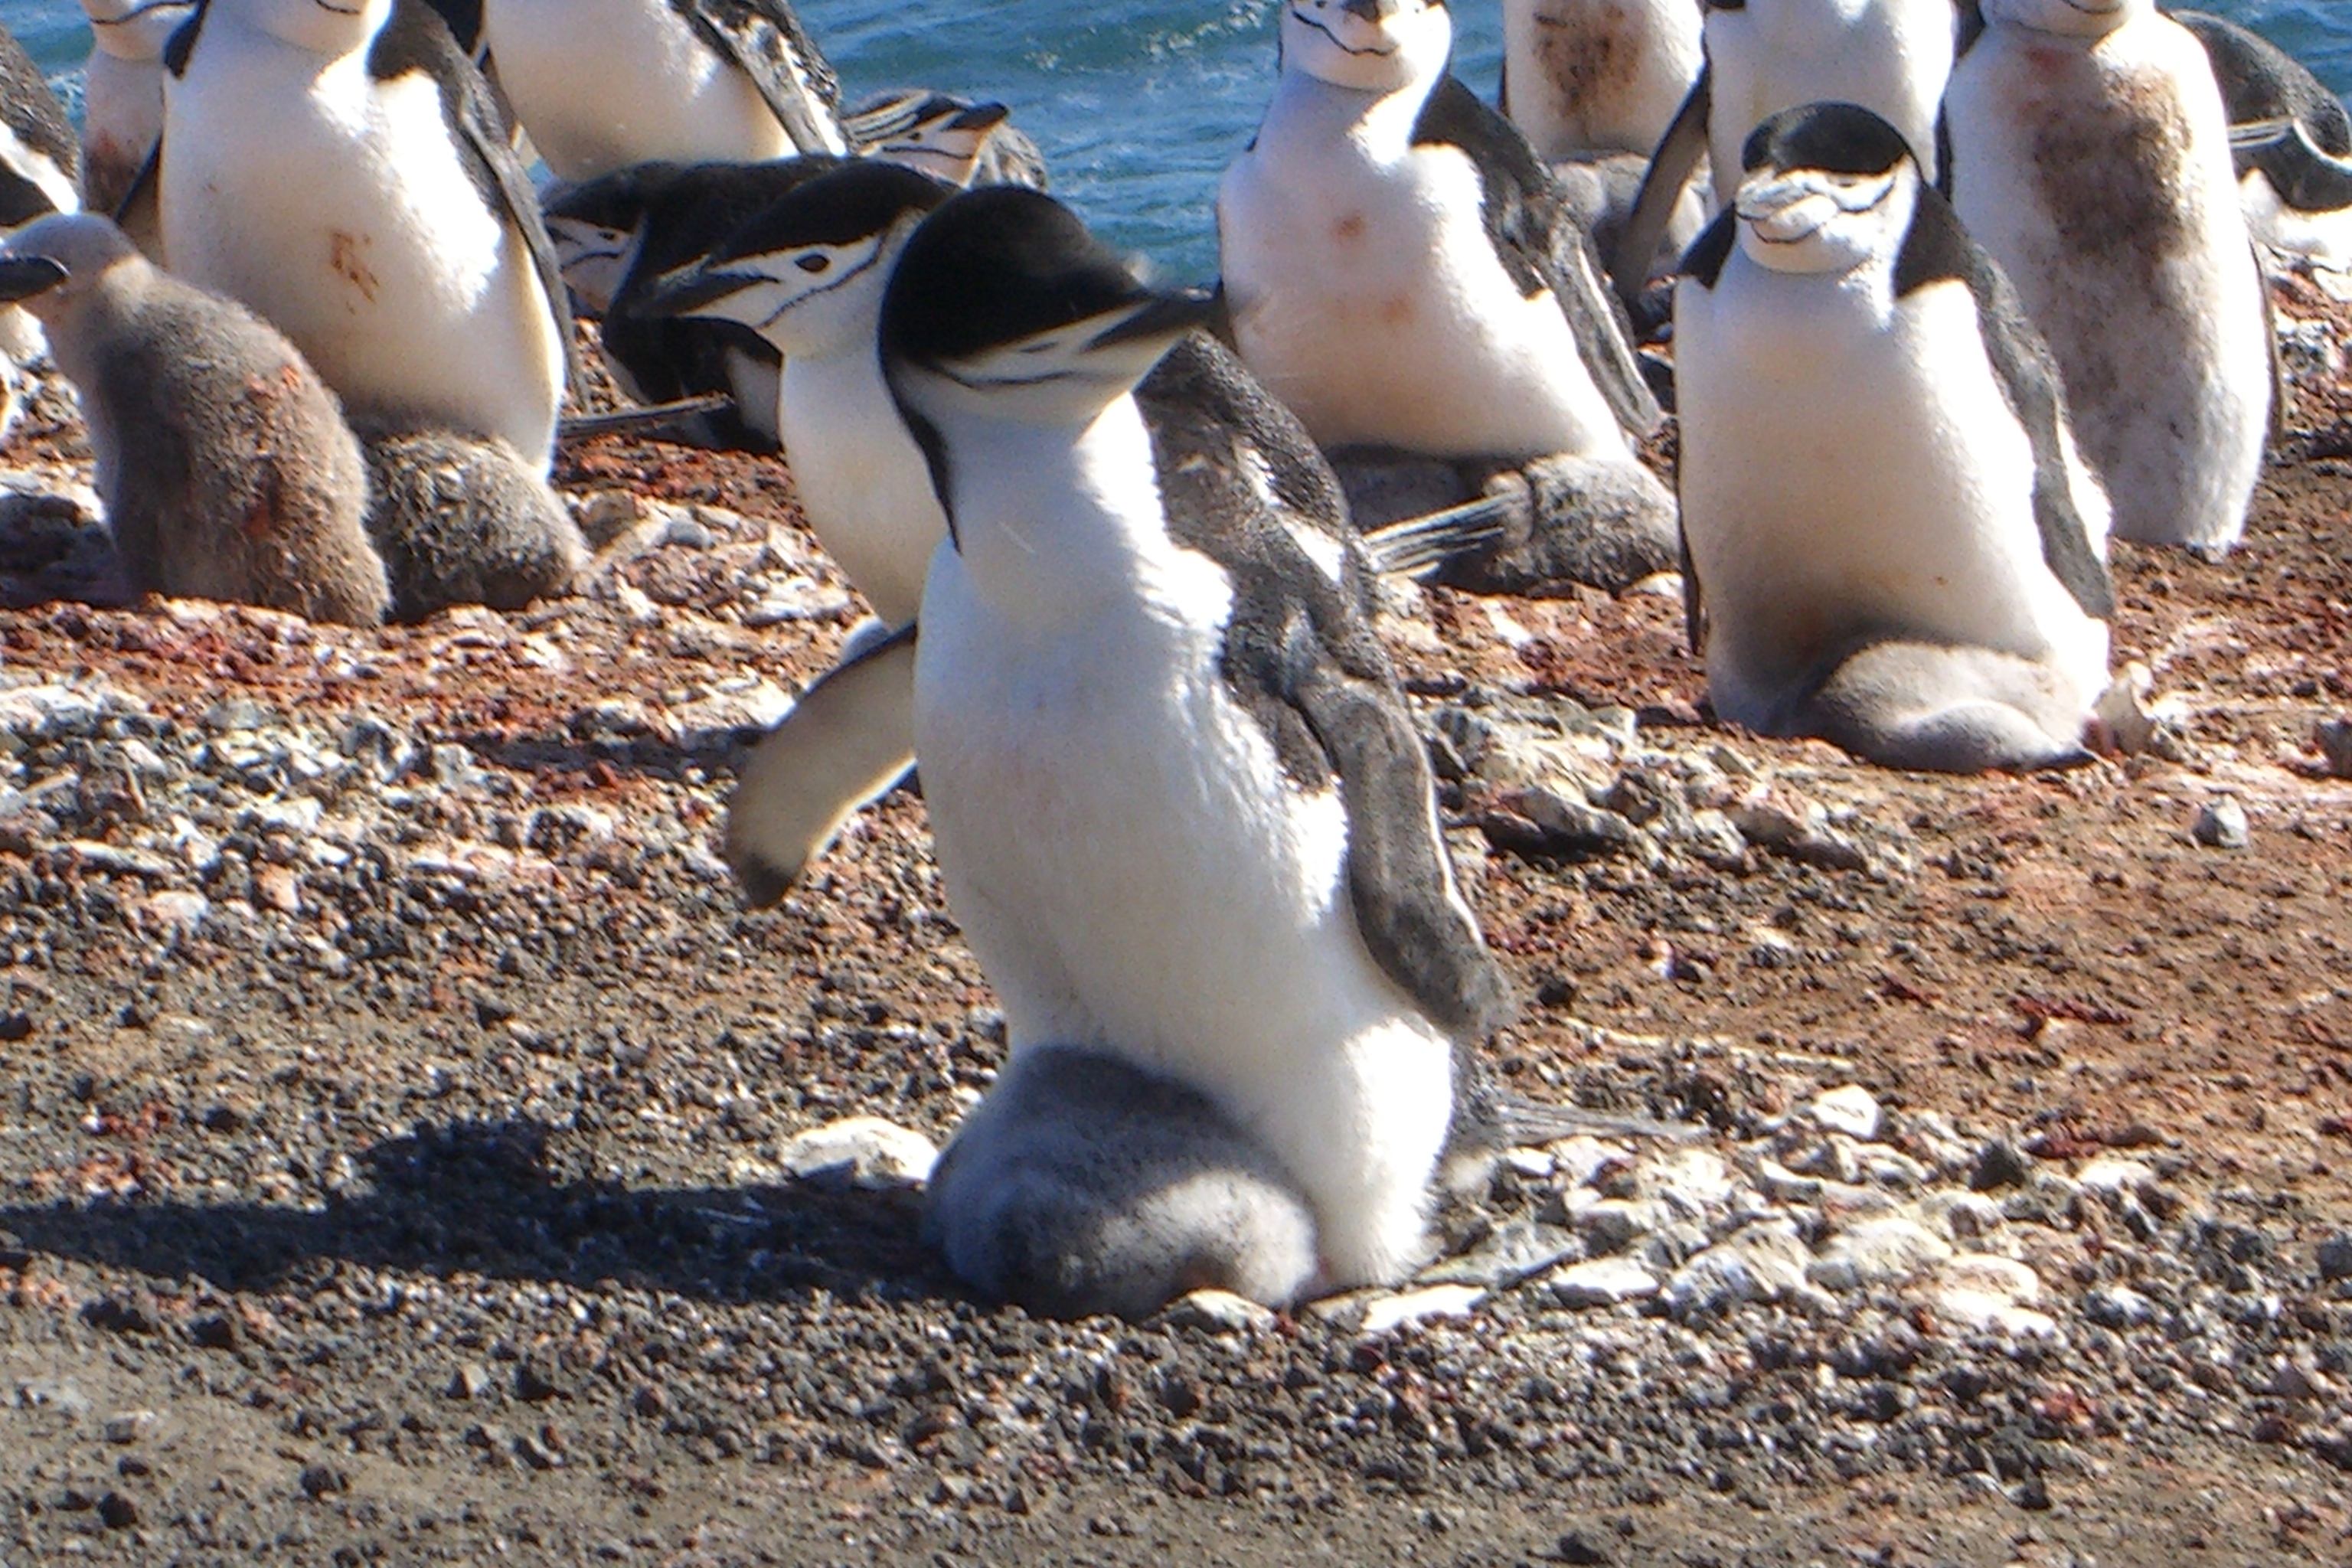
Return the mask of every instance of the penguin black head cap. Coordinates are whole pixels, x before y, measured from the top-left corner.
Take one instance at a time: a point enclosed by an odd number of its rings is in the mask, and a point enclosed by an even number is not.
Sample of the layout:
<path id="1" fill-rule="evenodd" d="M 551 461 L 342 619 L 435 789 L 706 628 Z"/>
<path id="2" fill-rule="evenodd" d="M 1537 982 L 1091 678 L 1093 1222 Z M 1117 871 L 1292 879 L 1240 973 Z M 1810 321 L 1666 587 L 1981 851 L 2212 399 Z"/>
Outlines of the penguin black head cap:
<path id="1" fill-rule="evenodd" d="M 930 216 L 910 239 L 886 295 L 880 331 L 885 356 L 917 363 L 950 362 L 1125 308 L 1165 304 L 1113 329 L 1118 336 L 1140 336 L 1159 330 L 1181 314 L 1202 315 L 1205 295 L 1159 293 L 1138 278 L 1127 260 L 1091 233 L 1076 215 L 1054 198 L 1025 187 L 997 184 L 957 195 Z"/>
<path id="2" fill-rule="evenodd" d="M 954 187 L 919 171 L 879 160 L 850 159 L 837 168 L 791 190 L 732 233 L 709 258 L 715 266 L 803 246 L 845 245 L 882 233 L 908 213 L 930 211 L 954 194 Z"/>
<path id="3" fill-rule="evenodd" d="M 1743 147 L 1742 163 L 1744 172 L 1815 170 L 1839 174 L 1874 175 L 1891 173 L 1900 163 L 1916 158 L 1904 137 L 1888 121 L 1866 108 L 1846 102 L 1817 102 L 1781 111 L 1755 127 Z"/>

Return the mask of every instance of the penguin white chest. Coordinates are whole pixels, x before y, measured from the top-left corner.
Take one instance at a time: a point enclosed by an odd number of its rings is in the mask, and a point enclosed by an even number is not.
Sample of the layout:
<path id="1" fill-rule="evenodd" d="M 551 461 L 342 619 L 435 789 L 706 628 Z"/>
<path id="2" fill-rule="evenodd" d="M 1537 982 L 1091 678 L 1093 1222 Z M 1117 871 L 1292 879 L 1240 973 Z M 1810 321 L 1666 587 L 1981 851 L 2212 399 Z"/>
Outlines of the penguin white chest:
<path id="1" fill-rule="evenodd" d="M 1719 205 L 1727 205 L 1739 178 L 1742 146 L 1753 128 L 1776 112 L 1813 101 L 1846 101 L 1872 109 L 1901 132 L 1930 181 L 1938 176 L 1937 123 L 1944 93 L 1954 68 L 1955 39 L 1951 0 L 1759 0 L 1738 10 L 1709 11 L 1704 28 L 1711 75 L 1710 162 Z"/>
<path id="2" fill-rule="evenodd" d="M 2200 45 L 2169 18 L 2152 14 L 2096 41 L 2053 39 L 2011 26 L 1992 26 L 1956 71 L 1948 114 L 1954 162 L 1954 204 L 1970 232 L 2006 270 L 2061 365 L 2082 446 L 2113 496 L 2116 533 L 2146 541 L 2227 546 L 2242 531 L 2267 434 L 2271 368 L 2261 279 L 2241 207 L 2220 93 Z"/>
<path id="3" fill-rule="evenodd" d="M 89 56 L 85 78 L 83 141 L 84 179 L 91 210 L 110 213 L 118 207 L 163 132 L 163 68 L 157 60 L 126 60 L 100 50 Z"/>
<path id="4" fill-rule="evenodd" d="M 669 0 L 486 0 L 484 27 L 501 85 L 551 171 L 567 182 L 580 182 L 644 160 L 758 161 L 791 155 L 793 142 L 748 77 L 705 43 Z"/>
<path id="5" fill-rule="evenodd" d="M 1685 279 L 1676 296 L 1684 527 L 1709 607 L 1709 689 L 1725 717 L 1771 731 L 1832 658 L 1865 637 L 1898 636 L 2061 663 L 2092 694 L 2105 675 L 2106 626 L 2087 617 L 2045 565 L 2034 508 L 2034 450 L 1990 367 L 1969 290 L 1956 281 L 1921 287 L 1891 307 L 1863 290 L 1768 271 L 1735 254 L 1712 290 Z"/>
<path id="6" fill-rule="evenodd" d="M 288 334 L 355 413 L 419 417 L 473 434 L 502 437 L 532 463 L 548 455 L 562 383 L 562 350 L 552 312 L 521 238 L 477 184 L 453 138 L 437 82 L 422 71 L 375 82 L 357 55 L 327 64 L 215 18 L 183 77 L 168 85 L 161 216 L 173 270 L 252 306 Z"/>
<path id="7" fill-rule="evenodd" d="M 782 443 L 812 528 L 884 624 L 896 627 L 915 617 L 933 551 L 947 533 L 927 463 L 891 402 L 871 346 L 824 358 L 792 357 L 785 362 L 778 406 Z"/>
<path id="8" fill-rule="evenodd" d="M 1219 195 L 1222 264 L 1240 353 L 1258 380 L 1295 411 L 1322 446 L 1385 445 L 1440 456 L 1626 455 L 1624 436 L 1585 366 L 1572 330 L 1548 289 L 1527 298 L 1503 264 L 1482 222 L 1480 176 L 1469 158 L 1453 147 L 1423 144 L 1385 158 L 1325 126 L 1289 132 L 1276 106 L 1253 151 L 1229 169 Z"/>

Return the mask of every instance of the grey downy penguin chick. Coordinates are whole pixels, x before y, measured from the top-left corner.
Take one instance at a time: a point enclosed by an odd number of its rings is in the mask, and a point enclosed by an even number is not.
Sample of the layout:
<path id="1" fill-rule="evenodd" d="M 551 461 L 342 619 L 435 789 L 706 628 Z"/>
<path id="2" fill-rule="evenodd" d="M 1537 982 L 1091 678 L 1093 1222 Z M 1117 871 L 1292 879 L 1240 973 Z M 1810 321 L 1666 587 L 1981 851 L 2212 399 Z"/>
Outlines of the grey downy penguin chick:
<path id="1" fill-rule="evenodd" d="M 1693 250 L 1675 295 L 1682 446 L 1680 470 L 1693 638 L 1703 649 L 1717 713 L 1767 734 L 1821 736 L 1885 765 L 1961 773 L 2064 765 L 2085 759 L 2083 740 L 2106 681 L 2112 592 L 2105 564 L 2107 501 L 2074 446 L 2056 365 L 1999 268 L 1971 241 L 1892 125 L 1858 105 L 1823 103 L 1776 114 L 1749 137 L 1735 203 Z"/>
<path id="2" fill-rule="evenodd" d="M 390 429 L 362 423 L 359 427 L 371 483 L 367 526 L 388 571 L 395 618 L 412 622 L 455 605 L 478 605 L 509 612 L 566 591 L 589 558 L 588 547 L 563 504 L 532 466 L 503 442 L 435 429 Z"/>
<path id="3" fill-rule="evenodd" d="M 1316 1226 L 1312 1207 L 1286 1172 L 1197 1089 L 1111 1053 L 1041 1044 L 1015 1057 L 965 1121 L 932 1172 L 922 1236 L 977 1290 L 1057 1319 L 1108 1312 L 1135 1320 L 1198 1288 L 1220 1288 L 1260 1302 L 1285 1303 L 1298 1298 L 1317 1274 Z"/>
<path id="4" fill-rule="evenodd" d="M 2115 533 L 2137 541 L 2223 552 L 2241 536 L 2265 448 L 2275 393 L 2266 294 L 2239 200 L 2228 121 L 2208 55 L 2193 36 L 2145 0 L 2113 0 L 2095 11 L 2067 0 L 1985 0 L 1985 31 L 1955 71 L 1948 107 L 1953 201 L 1969 233 L 2005 269 L 2062 367 L 2078 437 L 2113 501 Z"/>
<path id="5" fill-rule="evenodd" d="M 548 201 L 546 218 L 566 282 L 587 310 L 602 319 L 601 350 L 625 392 L 642 404 L 657 405 L 719 392 L 733 400 L 733 409 L 701 416 L 684 431 L 689 437 L 715 447 L 758 451 L 775 450 L 782 356 L 757 331 L 719 319 L 680 319 L 661 308 L 663 275 L 699 258 L 788 192 L 849 160 L 811 154 L 757 163 L 644 163 L 558 191 Z"/>
<path id="6" fill-rule="evenodd" d="M 845 153 L 850 146 L 838 120 L 838 81 L 786 0 L 482 0 L 483 35 L 503 91 L 551 171 L 562 182 L 583 182 L 646 161 L 764 161 L 799 153 Z"/>
<path id="7" fill-rule="evenodd" d="M 1742 179 L 1740 155 L 1749 131 L 1775 113 L 1811 102 L 1844 101 L 1868 108 L 1896 127 L 1933 184 L 1943 176 L 1938 116 L 1960 42 L 1975 26 L 1971 0 L 1702 0 L 1705 65 L 1688 97 L 1660 140 L 1643 191 L 1611 257 L 1618 290 L 1631 302 L 1666 228 L 1686 211 L 1685 186 L 1703 159 L 1711 169 L 1716 209 L 1720 210 Z"/>
<path id="8" fill-rule="evenodd" d="M 152 191 L 132 214 L 121 210 L 162 136 L 163 115 L 163 52 L 170 37 L 194 14 L 197 0 L 81 0 L 91 25 L 93 46 L 85 68 L 81 186 L 83 204 L 89 210 L 111 215 L 152 258 L 161 255 Z"/>
<path id="9" fill-rule="evenodd" d="M 934 1235 L 969 1279 L 1055 1310 L 1133 1306 L 1166 1289 L 1171 1258 L 1218 1258 L 1210 1284 L 1284 1293 L 1400 1279 L 1423 1258 L 1440 1163 L 1474 1143 L 1489 1106 L 1469 1054 L 1510 1006 L 1509 989 L 1459 893 L 1436 816 L 1429 763 L 1370 623 L 1367 563 L 1333 478 L 1303 428 L 1203 332 L 1210 296 L 1149 289 L 1065 207 L 1033 191 L 1000 185 L 953 196 L 918 228 L 893 274 L 881 321 L 882 357 L 893 397 L 929 456 L 950 535 L 932 559 L 917 649 L 915 735 L 939 859 L 958 920 L 1004 1007 L 1017 1098 L 974 1114 L 933 1179 Z M 981 1184 L 1023 1169 L 1027 1149 L 1066 1172 L 1067 1118 L 1019 1109 L 1089 1100 L 1084 1084 L 1050 1093 L 1059 1049 L 1096 1054 L 1186 1087 L 1263 1158 L 1244 1163 L 1192 1135 L 1198 1113 L 1171 1104 L 1169 1141 L 1094 1148 L 1108 1168 L 1064 1183 L 1055 1202 L 1093 1215 L 1043 1237 Z M 1153 1207 L 1134 1197 L 1200 1181 L 1202 1150 L 1232 1174 L 1218 1203 Z M 1290 1247 L 1296 1193 L 1314 1215 L 1316 1266 L 1302 1280 Z M 1243 1234 L 1267 1238 L 1245 1259 L 1229 1250 Z M 1246 1231 L 1219 1203 L 1246 1206 Z"/>
<path id="10" fill-rule="evenodd" d="M 165 131 L 158 189 L 166 256 L 173 272 L 252 305 L 290 336 L 357 417 L 499 437 L 544 473 L 571 366 L 572 335 L 561 277 L 534 194 L 483 78 L 426 0 L 366 0 L 344 8 L 309 0 L 210 0 L 166 49 Z"/>
<path id="11" fill-rule="evenodd" d="M 382 622 L 389 601 L 383 565 L 362 531 L 367 486 L 362 458 L 334 397 L 289 342 L 247 310 L 161 272 L 110 221 L 93 215 L 58 215 L 22 227 L 0 249 L 0 298 L 19 301 L 46 325 L 58 364 L 78 389 L 96 458 L 96 480 L 119 551 L 135 584 L 158 593 L 255 604 L 321 620 L 369 626 Z"/>
<path id="12" fill-rule="evenodd" d="M 1325 448 L 1377 445 L 1440 457 L 1527 458 L 1561 453 L 1633 464 L 1629 438 L 1648 435 L 1659 417 L 1589 250 L 1549 169 L 1509 124 L 1451 74 L 1451 14 L 1437 0 L 1287 0 L 1281 14 L 1281 74 L 1255 142 L 1223 175 L 1218 200 L 1220 254 L 1234 343 L 1253 375 L 1289 407 Z"/>
<path id="13" fill-rule="evenodd" d="M 2230 121 L 2230 135 L 2245 216 L 2254 239 L 2282 256 L 2307 260 L 2313 267 L 2340 275 L 2352 270 L 2352 115 L 2305 65 L 2268 40 L 2232 21 L 2197 11 L 2173 11 L 2171 18 L 2196 37 L 2210 58 Z"/>

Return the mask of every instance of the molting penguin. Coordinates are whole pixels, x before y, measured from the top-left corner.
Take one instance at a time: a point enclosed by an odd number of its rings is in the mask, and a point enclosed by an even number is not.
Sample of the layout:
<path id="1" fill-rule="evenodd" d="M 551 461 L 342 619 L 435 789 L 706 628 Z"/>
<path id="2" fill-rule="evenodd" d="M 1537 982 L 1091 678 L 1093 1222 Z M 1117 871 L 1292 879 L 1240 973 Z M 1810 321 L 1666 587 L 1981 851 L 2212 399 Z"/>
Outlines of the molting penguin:
<path id="1" fill-rule="evenodd" d="M 1478 1110 L 1459 1047 L 1480 1040 L 1507 1006 L 1507 989 L 1454 882 L 1422 747 L 1370 622 L 1366 567 L 1335 482 L 1302 428 L 1204 334 L 1211 298 L 1148 289 L 1065 207 L 1032 191 L 997 186 L 953 197 L 918 230 L 892 276 L 881 340 L 891 393 L 926 450 L 952 532 L 932 561 L 917 650 L 916 735 L 938 854 L 958 919 L 1004 1005 L 1013 1062 L 934 1172 L 926 1232 L 968 1281 L 1052 1311 L 1144 1310 L 1175 1290 L 1215 1284 L 1280 1302 L 1311 1288 L 1399 1279 L 1422 1258 L 1438 1163 Z M 1148 406 L 1132 390 L 1167 355 Z M 1078 1076 L 1097 1062 L 1118 1081 L 1098 1089 Z M 1300 1209 L 1312 1215 L 1312 1268 L 1299 1232 Z M 1165 1126 L 1160 1138 L 1132 1137 L 1137 1119 Z"/>
<path id="2" fill-rule="evenodd" d="M 1713 703 L 1720 716 L 1769 734 L 1817 734 L 1885 765 L 1957 772 L 2035 768 L 2082 760 L 2082 735 L 2105 684 L 2112 594 L 2105 563 L 2107 502 L 2072 444 L 2060 380 L 2050 355 L 1999 269 L 1972 244 L 1895 128 L 1859 106 L 1820 103 L 1772 116 L 1749 137 L 1735 202 L 1693 249 L 1675 295 L 1682 496 L 1694 642 L 1703 642 Z"/>
<path id="3" fill-rule="evenodd" d="M 16 231 L 0 249 L 0 299 L 20 301 L 47 326 L 57 363 L 79 391 L 96 460 L 95 479 L 120 554 L 133 582 L 143 590 L 256 604 L 321 620 L 373 626 L 384 617 L 388 596 L 384 568 L 362 530 L 366 484 L 361 452 L 331 394 L 283 336 L 246 309 L 165 274 L 146 260 L 111 222 L 90 214 L 47 216 Z"/>
<path id="4" fill-rule="evenodd" d="M 1657 146 L 1703 68 L 1701 8 L 1694 0 L 1504 0 L 1503 110 L 1542 157 L 1554 162 L 1593 152 L 1649 153 Z"/>
<path id="5" fill-rule="evenodd" d="M 1938 114 L 1960 40 L 1975 25 L 1967 0 L 1701 0 L 1706 66 L 1660 142 L 1643 194 L 1613 254 L 1618 287 L 1629 295 L 1639 289 L 1643 275 L 1702 155 L 1710 161 L 1717 206 L 1726 205 L 1741 178 L 1740 153 L 1751 128 L 1780 110 L 1816 101 L 1849 101 L 1874 110 L 1902 134 L 1932 182 L 1941 177 Z"/>
<path id="6" fill-rule="evenodd" d="M 1953 200 L 1971 236 L 2005 268 L 2062 366 L 2081 445 L 2109 491 L 2118 537 L 2223 551 L 2242 534 L 2266 438 L 2274 393 L 2266 294 L 2239 203 L 2226 115 L 2207 55 L 2191 34 L 2158 12 L 2153 0 L 2111 0 L 2095 11 L 2076 0 L 1985 0 L 1985 32 L 1955 71 L 1948 106 Z"/>
<path id="7" fill-rule="evenodd" d="M 163 51 L 171 35 L 194 14 L 197 0 L 81 0 L 91 23 L 93 47 L 85 68 L 81 187 L 84 205 L 94 211 L 117 214 L 161 139 L 163 112 Z M 133 234 L 144 247 L 152 237 Z"/>
<path id="8" fill-rule="evenodd" d="M 829 156 L 812 155 L 747 163 L 643 163 L 557 192 L 547 204 L 547 223 L 567 285 L 591 312 L 602 318 L 601 350 L 625 393 L 641 403 L 656 405 L 716 392 L 730 395 L 733 409 L 700 417 L 688 433 L 709 445 L 757 451 L 774 451 L 781 356 L 754 331 L 729 321 L 677 320 L 656 302 L 663 275 L 709 253 L 736 229 L 786 193 L 845 162 Z"/>
<path id="9" fill-rule="evenodd" d="M 2352 121 L 2342 100 L 2324 87 L 2306 67 L 2259 35 L 2218 16 L 2192 11 L 2174 11 L 2171 17 L 2200 39 L 2212 64 L 2231 124 L 2231 140 L 2245 216 L 2254 238 L 2274 250 L 2336 273 L 2352 269 Z"/>
<path id="10" fill-rule="evenodd" d="M 1218 203 L 1222 266 L 1235 342 L 1253 374 L 1327 447 L 1379 444 L 1432 456 L 1525 458 L 1564 453 L 1631 464 L 1628 434 L 1647 435 L 1658 417 L 1590 253 L 1551 174 L 1515 130 L 1450 73 L 1452 21 L 1440 0 L 1286 0 L 1281 17 L 1281 77 L 1254 143 L 1224 174 Z"/>
<path id="11" fill-rule="evenodd" d="M 483 0 L 483 35 L 503 90 L 551 170 L 563 182 L 580 182 L 641 162 L 761 161 L 798 153 L 842 153 L 850 150 L 837 115 L 838 83 L 786 0 Z"/>
<path id="12" fill-rule="evenodd" d="M 425 0 L 368 0 L 348 11 L 316 0 L 209 0 L 196 21 L 175 36 L 167 57 L 165 151 L 161 162 L 161 209 L 168 261 L 174 271 L 255 307 L 294 340 L 357 417 L 415 422 L 504 441 L 544 472 L 571 353 L 569 310 L 535 198 L 478 72 Z"/>

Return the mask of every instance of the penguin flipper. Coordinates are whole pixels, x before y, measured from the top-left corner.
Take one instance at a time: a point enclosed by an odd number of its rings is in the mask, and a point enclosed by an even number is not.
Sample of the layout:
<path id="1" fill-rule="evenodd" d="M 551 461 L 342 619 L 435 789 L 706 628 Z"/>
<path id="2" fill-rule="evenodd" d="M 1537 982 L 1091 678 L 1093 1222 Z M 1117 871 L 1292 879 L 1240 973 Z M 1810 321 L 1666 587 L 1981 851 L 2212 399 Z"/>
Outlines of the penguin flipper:
<path id="1" fill-rule="evenodd" d="M 1346 867 L 1353 915 L 1370 958 L 1436 1024 L 1463 1039 L 1483 1038 L 1512 1011 L 1508 986 L 1457 890 L 1436 812 L 1431 765 L 1372 623 L 1370 560 L 1349 526 L 1339 481 L 1294 416 L 1258 387 L 1231 352 L 1197 331 L 1175 348 L 1138 389 L 1170 518 L 1190 520 L 1172 538 L 1228 570 L 1236 593 L 1221 663 L 1234 700 L 1265 731 L 1287 776 L 1306 789 L 1328 785 L 1335 775 L 1349 825 Z"/>
<path id="2" fill-rule="evenodd" d="M 785 0 L 671 0 L 671 6 L 708 45 L 744 73 L 801 153 L 845 153 L 849 142 L 839 121 L 839 89 L 837 77 Z M 797 58 L 807 79 L 805 87 L 787 65 L 787 57 Z"/>
<path id="3" fill-rule="evenodd" d="M 1636 308 L 1654 258 L 1667 231 L 1682 193 L 1708 144 L 1707 127 L 1711 100 L 1711 65 L 1705 65 L 1653 154 L 1643 185 L 1623 227 L 1611 270 L 1618 297 L 1630 314 Z"/>
<path id="4" fill-rule="evenodd" d="M 1482 190 L 1482 220 L 1496 251 L 1524 297 L 1549 289 L 1577 340 L 1580 360 L 1621 426 L 1638 440 L 1660 424 L 1661 413 L 1633 355 L 1631 322 L 1602 283 L 1601 264 L 1589 236 L 1575 217 L 1570 195 L 1520 132 L 1450 72 L 1433 89 L 1414 125 L 1415 144 L 1447 144 L 1460 149 L 1477 167 Z"/>
<path id="5" fill-rule="evenodd" d="M 511 132 L 486 80 L 441 15 L 427 0 L 395 0 L 392 17 L 371 46 L 366 67 L 377 80 L 390 80 L 411 70 L 423 70 L 436 81 L 458 155 L 482 198 L 522 241 L 552 314 L 562 350 L 565 382 L 577 399 L 585 384 L 557 251 L 544 224 L 537 194 L 513 145 Z"/>
<path id="6" fill-rule="evenodd" d="M 758 744 L 729 803 L 725 851 L 749 905 L 764 908 L 781 900 L 810 861 L 827 847 L 849 816 L 894 785 L 913 763 L 913 699 L 917 626 L 911 622 L 826 672 Z"/>

